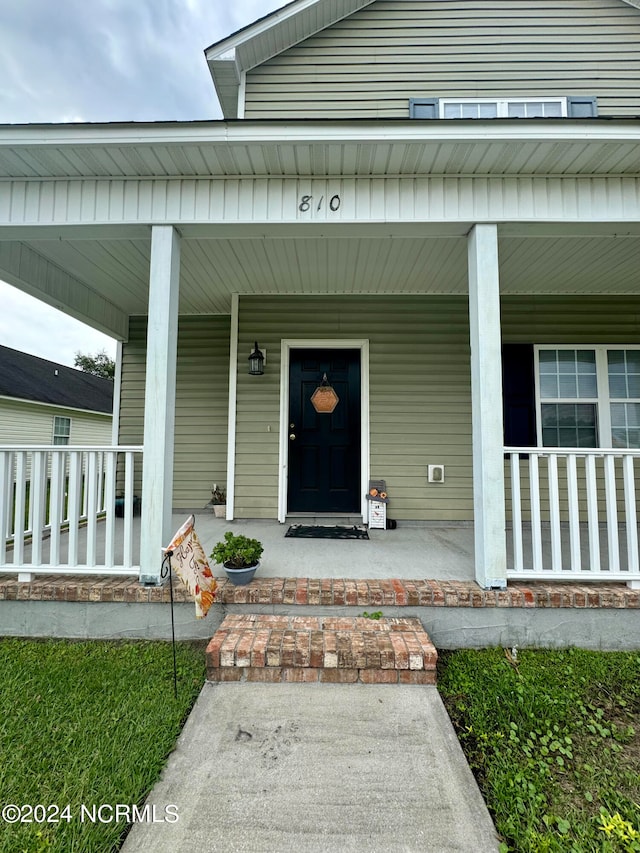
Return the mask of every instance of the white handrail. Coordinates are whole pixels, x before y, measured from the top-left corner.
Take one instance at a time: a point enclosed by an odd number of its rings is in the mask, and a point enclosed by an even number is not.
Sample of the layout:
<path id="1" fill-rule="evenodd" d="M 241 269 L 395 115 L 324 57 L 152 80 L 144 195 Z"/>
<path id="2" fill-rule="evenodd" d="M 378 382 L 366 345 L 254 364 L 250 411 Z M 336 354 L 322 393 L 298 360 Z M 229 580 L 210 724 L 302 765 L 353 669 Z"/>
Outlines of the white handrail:
<path id="1" fill-rule="evenodd" d="M 511 551 L 507 576 L 513 579 L 541 579 L 626 581 L 635 585 L 640 582 L 640 568 L 636 495 L 640 474 L 640 449 L 614 448 L 562 448 L 504 447 L 510 474 L 504 479 L 511 487 L 507 510 L 511 520 Z M 529 498 L 528 506 L 523 502 L 526 494 Z"/>
<path id="2" fill-rule="evenodd" d="M 33 573 L 132 574 L 137 572 L 133 517 L 141 502 L 134 494 L 134 485 L 141 482 L 142 446 L 32 445 L 0 445 L 0 572 L 18 572 L 22 579 L 31 579 Z"/>

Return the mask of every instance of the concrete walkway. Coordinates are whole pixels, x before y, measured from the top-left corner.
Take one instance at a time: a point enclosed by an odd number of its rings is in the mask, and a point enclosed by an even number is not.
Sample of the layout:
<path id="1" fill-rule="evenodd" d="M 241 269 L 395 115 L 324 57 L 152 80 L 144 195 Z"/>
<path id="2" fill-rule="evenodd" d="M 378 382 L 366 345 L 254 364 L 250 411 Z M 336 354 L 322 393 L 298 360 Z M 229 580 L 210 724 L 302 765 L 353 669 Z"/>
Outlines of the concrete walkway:
<path id="1" fill-rule="evenodd" d="M 205 684 L 163 775 L 146 802 L 155 805 L 156 822 L 136 823 L 122 848 L 123 853 L 350 853 L 440 853 L 497 851 L 499 845 L 491 820 L 435 687 L 365 685 Z M 178 813 L 177 822 L 158 822 L 166 815 Z"/>

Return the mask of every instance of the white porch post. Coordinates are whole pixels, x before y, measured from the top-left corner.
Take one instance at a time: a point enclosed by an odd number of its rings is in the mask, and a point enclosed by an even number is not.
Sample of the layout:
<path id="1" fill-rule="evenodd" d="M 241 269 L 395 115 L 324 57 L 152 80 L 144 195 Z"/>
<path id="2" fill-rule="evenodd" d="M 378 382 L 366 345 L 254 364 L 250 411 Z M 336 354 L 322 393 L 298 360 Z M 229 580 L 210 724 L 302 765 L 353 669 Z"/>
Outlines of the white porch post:
<path id="1" fill-rule="evenodd" d="M 173 226 L 152 227 L 144 421 L 144 443 L 140 556 L 140 583 L 160 583 L 161 548 L 169 543 L 171 534 L 171 511 L 172 507 L 176 369 L 180 254 L 180 238 Z"/>
<path id="2" fill-rule="evenodd" d="M 471 229 L 468 239 L 469 307 L 471 358 L 473 465 L 474 524 L 476 579 L 479 585 L 485 588 L 506 586 L 505 492 L 504 485 L 501 344 L 497 224 L 477 224 Z"/>

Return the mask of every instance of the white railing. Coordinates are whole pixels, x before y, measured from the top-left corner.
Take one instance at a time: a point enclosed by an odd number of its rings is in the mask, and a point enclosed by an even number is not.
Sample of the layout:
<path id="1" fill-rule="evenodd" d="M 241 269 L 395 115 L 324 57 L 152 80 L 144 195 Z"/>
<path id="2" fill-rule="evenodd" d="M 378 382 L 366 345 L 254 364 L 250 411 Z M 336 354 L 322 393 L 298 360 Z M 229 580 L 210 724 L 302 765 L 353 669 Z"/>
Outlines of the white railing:
<path id="1" fill-rule="evenodd" d="M 640 487 L 640 450 L 549 448 L 506 447 L 507 537 L 510 548 L 508 579 L 541 579 L 623 581 L 635 586 L 640 583 L 637 494 Z"/>
<path id="2" fill-rule="evenodd" d="M 134 483 L 139 480 L 143 447 L 31 446 L 0 446 L 0 572 L 18 572 L 21 580 L 30 580 L 34 574 L 137 574 L 139 570 L 134 538 L 134 516 L 139 510 L 140 501 L 134 494 Z"/>

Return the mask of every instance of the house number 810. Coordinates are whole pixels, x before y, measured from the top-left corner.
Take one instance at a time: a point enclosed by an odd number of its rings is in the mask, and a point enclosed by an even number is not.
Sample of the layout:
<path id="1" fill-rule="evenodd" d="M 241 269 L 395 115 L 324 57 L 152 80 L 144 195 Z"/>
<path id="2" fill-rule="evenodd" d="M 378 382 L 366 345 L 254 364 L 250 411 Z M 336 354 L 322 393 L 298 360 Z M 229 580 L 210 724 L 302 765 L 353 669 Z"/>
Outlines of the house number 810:
<path id="1" fill-rule="evenodd" d="M 299 207 L 299 211 L 305 213 L 311 210 L 312 207 L 313 195 L 302 195 Z M 329 202 L 329 207 L 332 212 L 335 212 L 339 210 L 341 202 L 340 196 L 337 194 L 332 196 Z M 315 208 L 318 213 L 322 209 L 325 198 L 323 194 L 320 199 Z"/>

